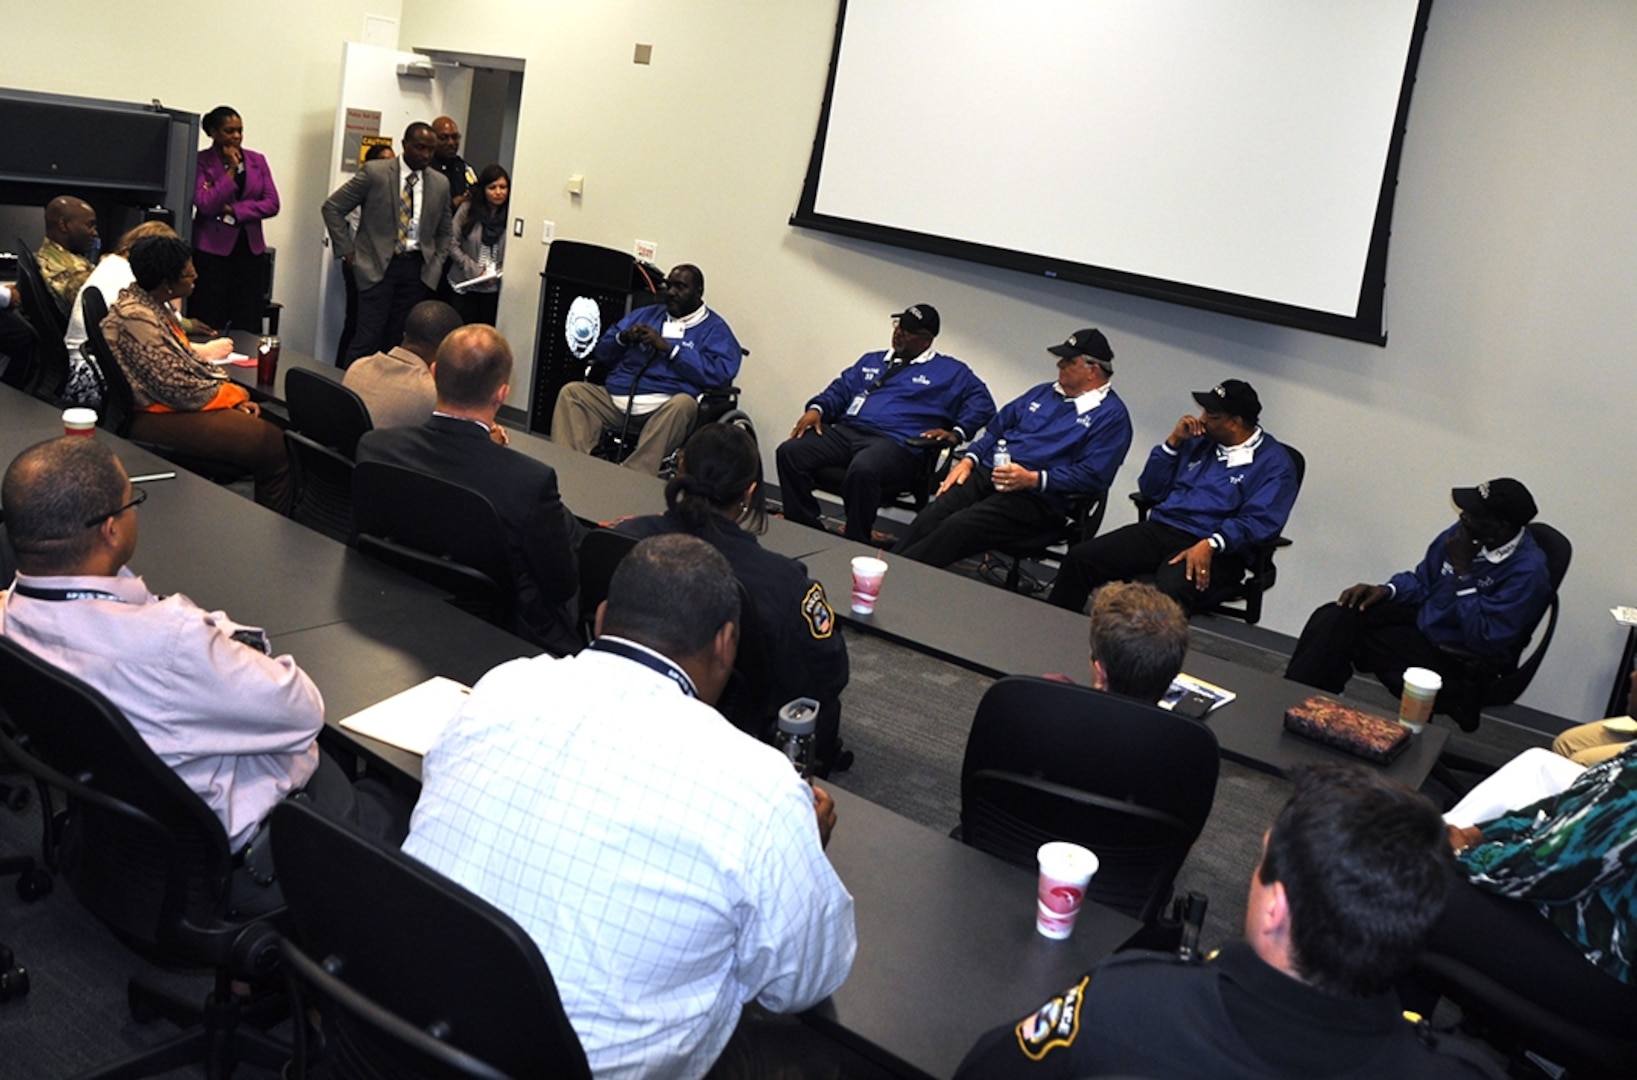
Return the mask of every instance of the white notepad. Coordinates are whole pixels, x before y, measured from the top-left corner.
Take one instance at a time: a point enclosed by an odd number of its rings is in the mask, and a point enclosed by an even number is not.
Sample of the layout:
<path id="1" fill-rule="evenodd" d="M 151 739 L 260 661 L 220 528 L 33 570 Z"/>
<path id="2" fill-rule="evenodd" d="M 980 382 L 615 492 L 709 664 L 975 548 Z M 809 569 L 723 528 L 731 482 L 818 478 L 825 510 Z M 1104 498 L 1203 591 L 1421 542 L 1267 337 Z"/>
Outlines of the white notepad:
<path id="1" fill-rule="evenodd" d="M 442 731 L 463 705 L 469 692 L 465 685 L 443 677 L 434 677 L 370 706 L 342 720 L 342 727 L 424 757 Z"/>

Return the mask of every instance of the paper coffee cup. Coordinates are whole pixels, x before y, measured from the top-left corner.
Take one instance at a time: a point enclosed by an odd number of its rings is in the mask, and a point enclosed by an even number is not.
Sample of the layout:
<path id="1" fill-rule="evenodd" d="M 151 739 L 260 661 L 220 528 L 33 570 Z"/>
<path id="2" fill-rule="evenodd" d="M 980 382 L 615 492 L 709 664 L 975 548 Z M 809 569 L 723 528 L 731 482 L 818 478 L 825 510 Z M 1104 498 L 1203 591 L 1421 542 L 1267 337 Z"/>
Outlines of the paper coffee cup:
<path id="1" fill-rule="evenodd" d="M 1099 861 L 1096 855 L 1086 848 L 1073 843 L 1057 841 L 1045 844 L 1038 849 L 1039 878 L 1037 896 L 1037 929 L 1040 934 L 1051 939 L 1065 939 L 1071 935 L 1078 913 L 1083 905 L 1086 887 L 1098 868 Z"/>
<path id="2" fill-rule="evenodd" d="M 93 436 L 98 418 L 95 409 L 83 407 L 73 407 L 63 410 L 62 417 L 65 436 Z"/>
<path id="3" fill-rule="evenodd" d="M 1433 670 L 1412 666 L 1403 672 L 1403 689 L 1399 711 L 1399 722 L 1413 732 L 1419 733 L 1430 720 L 1436 697 L 1442 686 L 1441 675 Z"/>
<path id="4" fill-rule="evenodd" d="M 860 556 L 852 559 L 852 592 L 851 607 L 853 612 L 859 614 L 870 614 L 874 611 L 888 564 L 883 560 L 868 556 Z"/>

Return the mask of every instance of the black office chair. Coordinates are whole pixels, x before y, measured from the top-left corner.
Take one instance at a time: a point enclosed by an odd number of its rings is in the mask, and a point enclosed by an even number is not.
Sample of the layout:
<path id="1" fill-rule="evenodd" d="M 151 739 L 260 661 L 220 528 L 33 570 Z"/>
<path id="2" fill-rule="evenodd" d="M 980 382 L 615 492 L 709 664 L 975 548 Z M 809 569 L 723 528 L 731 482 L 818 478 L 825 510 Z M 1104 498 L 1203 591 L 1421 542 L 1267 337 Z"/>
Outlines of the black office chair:
<path id="1" fill-rule="evenodd" d="M 1150 924 L 1159 918 L 1171 895 L 1174 878 L 1211 813 L 1220 762 L 1216 738 L 1206 724 L 1109 693 L 1035 677 L 1013 676 L 995 682 L 980 701 L 970 732 L 961 771 L 961 820 L 959 840 L 1034 871 L 1038 847 L 1052 840 L 1068 840 L 1092 849 L 1101 861 L 1087 896 Z"/>
<path id="2" fill-rule="evenodd" d="M 1263 594 L 1276 583 L 1278 573 L 1273 558 L 1278 550 L 1291 546 L 1292 541 L 1281 534 L 1253 546 L 1246 552 L 1246 572 L 1239 582 L 1213 581 L 1196 609 L 1201 613 L 1240 619 L 1254 626 L 1262 616 Z M 1305 476 L 1305 456 L 1294 447 L 1286 443 L 1280 443 L 1290 456 L 1297 481 L 1297 496 Z M 1137 493 L 1129 496 L 1136 507 L 1138 522 L 1145 521 L 1149 512 L 1158 502 Z"/>
<path id="3" fill-rule="evenodd" d="M 1637 1016 L 1637 989 L 1592 966 L 1569 939 L 1537 912 L 1533 904 L 1481 892 L 1456 881 L 1446 912 L 1414 967 L 1406 988 L 1408 1005 L 1421 1006 L 1412 995 L 1430 990 L 1460 1005 L 1465 1028 L 1517 1062 L 1530 1051 L 1565 1067 L 1571 1077 L 1630 1078 L 1637 1070 L 1637 1033 L 1630 1021 Z M 1496 967 L 1528 970 L 1528 985 L 1508 985 L 1497 977 Z M 1483 927 L 1483 939 L 1467 927 Z"/>
<path id="4" fill-rule="evenodd" d="M 880 503 L 882 508 L 895 507 L 917 515 L 929 503 L 953 461 L 953 453 L 957 445 L 946 440 L 916 436 L 908 440 L 906 446 L 920 456 L 920 468 L 908 485 L 897 489 L 882 488 Z M 842 500 L 845 488 L 846 466 L 825 466 L 813 471 L 814 488 Z"/>
<path id="5" fill-rule="evenodd" d="M 292 975 L 324 1009 L 321 1055 L 297 1053 L 290 1076 L 305 1077 L 308 1064 L 323 1064 L 325 1078 L 475 1077 L 485 1080 L 532 1077 L 587 1078 L 591 1075 L 582 1047 L 569 1022 L 548 966 L 526 931 L 498 908 L 406 855 L 363 838 L 300 803 L 286 802 L 274 810 L 272 836 L 275 863 L 288 906 L 289 931 L 281 950 Z"/>
<path id="6" fill-rule="evenodd" d="M 284 393 L 291 429 L 335 451 L 350 460 L 355 459 L 357 443 L 362 436 L 374 428 L 367 406 L 358 394 L 338 381 L 302 368 L 290 368 L 285 374 Z"/>
<path id="7" fill-rule="evenodd" d="M 59 404 L 67 383 L 69 371 L 69 357 L 64 341 L 68 323 L 58 307 L 55 295 L 46 284 L 31 250 L 19 239 L 18 256 L 19 277 L 17 281 L 25 317 L 35 332 L 37 352 L 32 389 L 34 395 L 54 404 Z"/>
<path id="8" fill-rule="evenodd" d="M 336 381 L 304 369 L 292 368 L 285 375 L 284 392 L 291 425 L 284 435 L 292 473 L 291 518 L 341 542 L 349 541 L 352 530 L 352 478 L 357 441 L 373 427 L 366 406 L 355 392 Z"/>
<path id="9" fill-rule="evenodd" d="M 489 499 L 476 491 L 424 473 L 380 462 L 358 463 L 353 474 L 354 546 L 360 551 L 452 594 L 452 604 L 511 632 L 533 639 L 517 616 L 518 586 L 502 523 Z"/>
<path id="10" fill-rule="evenodd" d="M 233 861 L 224 827 L 207 805 L 151 750 L 117 708 L 95 689 L 33 656 L 8 639 L 0 638 L 0 702 L 10 722 L 0 728 L 0 752 L 48 787 L 66 794 L 62 814 L 41 808 L 53 825 L 49 853 L 79 902 L 143 957 L 173 968 L 214 968 L 215 985 L 202 1008 L 133 979 L 129 987 L 132 1016 L 139 1021 L 163 1017 L 192 1028 L 166 1043 L 140 1050 L 83 1077 L 152 1075 L 195 1062 L 209 1062 L 213 1075 L 224 1075 L 237 1060 L 276 1070 L 288 1059 L 289 1049 L 248 1023 L 277 1021 L 285 1003 L 275 996 L 248 1008 L 232 992 L 233 979 L 265 979 L 276 967 L 276 936 L 267 921 L 235 921 L 226 910 Z"/>
<path id="11" fill-rule="evenodd" d="M 1552 639 L 1559 614 L 1559 591 L 1572 559 L 1573 545 L 1563 534 L 1549 524 L 1536 521 L 1525 526 L 1545 556 L 1553 595 L 1543 617 L 1546 626 L 1526 658 L 1515 664 L 1499 662 L 1454 645 L 1440 645 L 1440 651 L 1451 661 L 1443 675 L 1443 686 L 1435 701 L 1434 712 L 1450 716 L 1465 731 L 1475 731 L 1479 726 L 1483 709 L 1513 704 L 1528 687 L 1539 668 Z M 1402 672 L 1378 675 L 1393 694 L 1402 694 Z M 1474 768 L 1469 759 L 1454 757 L 1448 762 L 1458 768 Z"/>
<path id="12" fill-rule="evenodd" d="M 1069 546 L 1094 538 L 1100 529 L 1106 508 L 1106 491 L 1070 496 L 1068 509 L 1062 522 L 1052 529 L 1000 545 L 995 551 L 1006 557 L 1007 565 L 1004 586 L 1015 593 L 1027 590 L 1031 595 L 1043 591 L 1047 584 L 1025 574 L 1023 568 L 1026 560 L 1041 561 L 1061 558 Z"/>
<path id="13" fill-rule="evenodd" d="M 102 403 L 98 415 L 98 425 L 124 438 L 130 438 L 129 432 L 135 412 L 134 393 L 123 369 L 109 346 L 101 325 L 108 312 L 105 299 L 97 287 L 87 286 L 81 290 L 80 297 L 87 333 L 87 345 L 102 381 Z M 144 440 L 132 439 L 137 444 L 181 467 L 220 484 L 234 483 L 250 476 L 249 471 L 238 464 L 183 452 L 162 444 Z"/>
<path id="14" fill-rule="evenodd" d="M 609 583 L 619 563 L 637 543 L 637 539 L 620 532 L 615 528 L 600 528 L 588 531 L 581 544 L 578 555 L 579 589 L 579 626 L 582 639 L 589 644 L 594 638 L 594 624 L 597 608 L 607 597 Z"/>

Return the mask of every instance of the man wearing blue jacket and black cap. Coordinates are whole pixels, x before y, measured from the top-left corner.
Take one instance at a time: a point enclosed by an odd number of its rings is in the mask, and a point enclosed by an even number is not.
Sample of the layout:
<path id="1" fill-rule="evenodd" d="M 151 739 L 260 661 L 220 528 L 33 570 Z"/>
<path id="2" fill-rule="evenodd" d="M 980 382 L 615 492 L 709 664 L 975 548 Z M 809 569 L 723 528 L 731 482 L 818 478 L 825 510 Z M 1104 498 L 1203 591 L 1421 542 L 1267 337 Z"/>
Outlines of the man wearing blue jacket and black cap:
<path id="1" fill-rule="evenodd" d="M 1522 482 L 1500 477 L 1472 487 L 1451 489 L 1451 498 L 1459 512 L 1459 520 L 1434 538 L 1416 569 L 1397 573 L 1385 584 L 1358 583 L 1342 592 L 1336 603 L 1323 605 L 1310 616 L 1286 670 L 1287 678 L 1338 694 L 1356 669 L 1377 674 L 1389 687 L 1401 684 L 1404 669 L 1413 666 L 1444 672 L 1454 658 L 1444 645 L 1492 661 L 1501 668 L 1513 666 L 1551 600 L 1552 589 L 1546 557 L 1525 526 L 1538 513 L 1534 499 Z"/>
<path id="2" fill-rule="evenodd" d="M 1228 379 L 1211 389 L 1192 393 L 1202 412 L 1181 417 L 1170 435 L 1153 450 L 1139 479 L 1140 494 L 1159 502 L 1145 520 L 1071 547 L 1063 561 L 1049 601 L 1057 606 L 1081 610 L 1092 591 L 1103 583 L 1152 573 L 1155 586 L 1192 613 L 1213 586 L 1239 582 L 1244 575 L 1246 550 L 1281 533 L 1300 487 L 1290 453 L 1258 425 L 1261 407 L 1255 388 L 1242 380 Z"/>
<path id="3" fill-rule="evenodd" d="M 786 519 L 821 529 L 820 507 L 813 494 L 816 470 L 835 465 L 847 469 L 842 495 L 846 511 L 846 537 L 869 543 L 883 492 L 902 490 L 922 469 L 922 457 L 906 444 L 913 437 L 935 438 L 957 444 L 971 437 L 993 417 L 996 405 L 986 385 L 962 361 L 934 351 L 932 345 L 941 327 L 939 312 L 923 302 L 894 315 L 891 351 L 868 352 L 811 401 L 775 455 Z"/>

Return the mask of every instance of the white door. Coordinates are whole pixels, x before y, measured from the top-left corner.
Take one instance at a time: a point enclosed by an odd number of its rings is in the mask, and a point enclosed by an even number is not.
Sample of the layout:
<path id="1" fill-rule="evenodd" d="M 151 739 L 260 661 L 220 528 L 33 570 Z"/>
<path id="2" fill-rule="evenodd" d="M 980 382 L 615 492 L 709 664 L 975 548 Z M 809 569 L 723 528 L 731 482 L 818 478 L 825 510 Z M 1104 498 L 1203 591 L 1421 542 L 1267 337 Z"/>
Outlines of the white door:
<path id="1" fill-rule="evenodd" d="M 346 182 L 354 171 L 343 158 L 349 148 L 356 149 L 356 139 L 349 140 L 348 118 L 362 112 L 380 113 L 379 134 L 391 137 L 396 150 L 407 124 L 448 114 L 464 128 L 470 99 L 472 72 L 467 68 L 432 61 L 425 55 L 358 43 L 344 44 L 343 74 L 331 155 L 331 192 Z M 326 235 L 321 242 L 318 315 L 312 355 L 324 361 L 333 360 L 345 317 L 345 293 L 343 277 Z M 409 69 L 409 73 L 399 74 L 400 65 Z M 415 72 L 431 71 L 430 77 Z"/>

